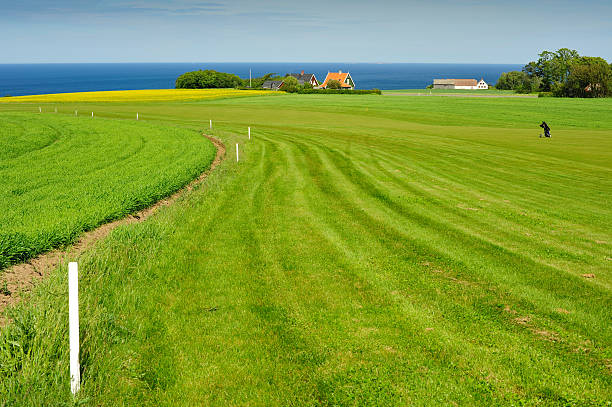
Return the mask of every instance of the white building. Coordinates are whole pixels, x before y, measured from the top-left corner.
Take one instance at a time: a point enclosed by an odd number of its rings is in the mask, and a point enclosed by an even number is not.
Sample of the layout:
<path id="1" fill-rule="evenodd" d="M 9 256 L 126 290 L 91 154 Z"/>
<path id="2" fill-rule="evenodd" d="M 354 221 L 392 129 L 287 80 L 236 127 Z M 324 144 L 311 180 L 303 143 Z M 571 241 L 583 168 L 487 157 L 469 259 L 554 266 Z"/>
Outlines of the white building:
<path id="1" fill-rule="evenodd" d="M 474 79 L 434 79 L 433 86 L 434 89 L 454 89 L 477 90 L 475 89 L 481 90 L 488 89 L 488 84 L 482 79 L 478 81 Z"/>

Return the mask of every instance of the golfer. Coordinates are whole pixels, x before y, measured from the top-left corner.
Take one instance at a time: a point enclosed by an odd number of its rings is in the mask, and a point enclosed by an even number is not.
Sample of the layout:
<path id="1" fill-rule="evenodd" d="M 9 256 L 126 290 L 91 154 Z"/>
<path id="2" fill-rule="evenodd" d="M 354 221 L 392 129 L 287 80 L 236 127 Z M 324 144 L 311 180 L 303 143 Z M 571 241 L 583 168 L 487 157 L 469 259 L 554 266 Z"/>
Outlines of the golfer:
<path id="1" fill-rule="evenodd" d="M 544 120 L 539 127 L 543 128 L 544 130 L 544 137 L 550 138 L 551 136 L 550 132 L 550 128 Z M 539 136 L 542 137 L 542 135 Z"/>

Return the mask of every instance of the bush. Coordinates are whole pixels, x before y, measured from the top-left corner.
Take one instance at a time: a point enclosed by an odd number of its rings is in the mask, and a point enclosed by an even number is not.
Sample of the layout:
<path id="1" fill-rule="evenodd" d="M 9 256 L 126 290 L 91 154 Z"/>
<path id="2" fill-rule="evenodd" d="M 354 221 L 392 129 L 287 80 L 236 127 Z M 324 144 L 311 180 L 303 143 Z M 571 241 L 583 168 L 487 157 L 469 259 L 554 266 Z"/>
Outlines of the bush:
<path id="1" fill-rule="evenodd" d="M 539 98 L 548 97 L 552 97 L 554 96 L 552 92 L 539 92 L 538 95 Z"/>
<path id="2" fill-rule="evenodd" d="M 197 71 L 187 72 L 178 77 L 175 82 L 175 89 L 196 89 L 219 88 L 235 88 L 243 85 L 243 80 L 237 76 L 232 74 L 214 71 L 214 70 L 199 70 Z"/>
<path id="3" fill-rule="evenodd" d="M 562 92 L 564 96 L 572 97 L 591 98 L 604 97 L 612 95 L 612 70 L 610 66 L 604 59 L 596 57 L 581 57 L 574 62 L 571 66 L 567 81 L 564 85 Z"/>
<path id="4" fill-rule="evenodd" d="M 495 85 L 495 89 L 504 90 L 513 90 L 518 93 L 531 93 L 536 91 L 540 88 L 541 78 L 535 76 L 531 78 L 527 73 L 518 71 L 512 71 L 507 73 L 503 72 Z"/>
<path id="5" fill-rule="evenodd" d="M 284 78 L 283 79 L 284 82 L 281 88 L 281 90 L 291 93 L 296 93 L 299 89 L 299 84 L 298 80 L 294 77 L 290 76 L 288 76 Z"/>
<path id="6" fill-rule="evenodd" d="M 327 83 L 327 89 L 331 89 L 333 90 L 340 89 L 342 88 L 340 82 L 336 80 L 329 80 Z"/>

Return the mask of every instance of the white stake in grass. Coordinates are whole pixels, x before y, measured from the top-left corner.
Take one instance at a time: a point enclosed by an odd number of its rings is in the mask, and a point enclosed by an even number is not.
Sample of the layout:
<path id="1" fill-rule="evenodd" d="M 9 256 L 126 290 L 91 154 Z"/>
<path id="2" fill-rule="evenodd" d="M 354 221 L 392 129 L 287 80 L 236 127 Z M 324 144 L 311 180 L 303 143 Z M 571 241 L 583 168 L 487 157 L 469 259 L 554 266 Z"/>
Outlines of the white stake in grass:
<path id="1" fill-rule="evenodd" d="M 42 113 L 42 110 L 40 106 L 39 109 L 39 113 Z"/>
<path id="2" fill-rule="evenodd" d="M 236 145 L 236 159 L 238 163 L 239 160 L 239 151 L 238 142 Z"/>
<path id="3" fill-rule="evenodd" d="M 91 115 L 92 118 L 94 118 L 94 112 L 92 112 Z"/>
<path id="4" fill-rule="evenodd" d="M 69 279 L 69 337 L 70 359 L 70 364 L 71 390 L 74 396 L 79 391 L 80 385 L 79 347 L 79 315 L 78 292 L 78 264 L 75 262 L 70 262 L 68 275 Z"/>
<path id="5" fill-rule="evenodd" d="M 139 119 L 139 115 L 137 112 L 136 118 L 137 122 Z"/>
<path id="6" fill-rule="evenodd" d="M 209 124 L 210 129 L 214 128 L 212 126 L 212 120 L 210 120 L 210 126 Z"/>
<path id="7" fill-rule="evenodd" d="M 251 129 L 252 128 L 248 127 L 248 138 L 250 141 L 251 137 Z"/>

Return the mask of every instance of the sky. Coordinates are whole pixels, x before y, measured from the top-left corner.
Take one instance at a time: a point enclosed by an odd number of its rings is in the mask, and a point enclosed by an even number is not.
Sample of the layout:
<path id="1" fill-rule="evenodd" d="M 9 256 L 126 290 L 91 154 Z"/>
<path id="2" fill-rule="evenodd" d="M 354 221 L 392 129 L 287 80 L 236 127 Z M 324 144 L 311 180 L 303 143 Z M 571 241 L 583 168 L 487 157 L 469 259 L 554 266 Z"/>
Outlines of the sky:
<path id="1" fill-rule="evenodd" d="M 578 50 L 581 55 L 600 56 L 612 62 L 612 0 L 538 0 L 467 0 L 463 1 L 443 0 L 416 1 L 410 0 L 314 0 L 297 2 L 270 0 L 185 0 L 163 1 L 128 0 L 0 0 L 0 63 L 113 62 L 360 62 L 387 63 L 399 62 L 448 63 L 510 63 L 523 64 L 536 59 L 539 52 L 565 47 Z"/>

